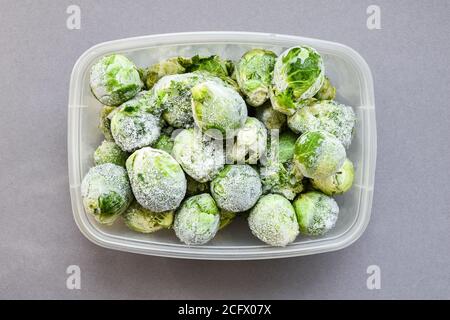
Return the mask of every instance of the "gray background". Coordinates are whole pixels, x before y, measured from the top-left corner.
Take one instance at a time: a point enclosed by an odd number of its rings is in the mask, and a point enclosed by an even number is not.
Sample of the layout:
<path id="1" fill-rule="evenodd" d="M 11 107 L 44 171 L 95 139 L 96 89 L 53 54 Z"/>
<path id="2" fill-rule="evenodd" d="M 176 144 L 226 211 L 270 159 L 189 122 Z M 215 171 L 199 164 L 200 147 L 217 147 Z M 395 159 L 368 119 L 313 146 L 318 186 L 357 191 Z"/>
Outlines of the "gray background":
<path id="1" fill-rule="evenodd" d="M 292 298 L 450 298 L 450 217 L 450 151 L 449 60 L 450 1 L 234 1 L 8 1 L 0 0 L 0 89 L 1 99 L 0 122 L 0 298 L 265 298 L 283 299 Z M 190 261 L 128 254 L 97 247 L 82 236 L 72 218 L 67 171 L 67 104 L 70 72 L 78 56 L 95 43 L 119 38 L 151 34 L 202 30 L 233 30 L 269 32 L 313 37 L 345 43 L 360 52 L 372 69 L 375 85 L 378 132 L 378 157 L 372 219 L 365 233 L 355 244 L 341 251 L 312 256 L 266 261 L 228 262 Z M 66 268 L 73 263 L 81 267 L 81 290 L 66 290 Z M 381 6 L 381 30 L 368 31 L 366 9 L 371 3 Z M 71 3 L 81 6 L 81 30 L 68 30 L 66 9 Z M 368 290 L 366 268 L 373 264 L 381 266 L 381 290 Z"/>

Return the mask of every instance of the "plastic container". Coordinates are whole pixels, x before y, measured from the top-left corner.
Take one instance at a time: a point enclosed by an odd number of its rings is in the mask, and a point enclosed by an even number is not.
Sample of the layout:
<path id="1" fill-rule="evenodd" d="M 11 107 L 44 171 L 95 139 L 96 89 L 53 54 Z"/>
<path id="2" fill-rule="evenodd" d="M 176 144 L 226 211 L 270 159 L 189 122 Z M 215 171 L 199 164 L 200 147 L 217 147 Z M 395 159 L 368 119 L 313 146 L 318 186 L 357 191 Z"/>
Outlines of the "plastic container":
<path id="1" fill-rule="evenodd" d="M 72 71 L 69 98 L 68 129 L 68 155 L 70 190 L 74 218 L 81 232 L 91 241 L 101 246 L 113 249 L 150 255 L 195 259 L 222 260 L 267 259 L 306 255 L 342 249 L 357 240 L 361 235 L 369 222 L 372 203 L 376 156 L 376 128 L 373 85 L 370 69 L 362 57 L 352 49 L 342 44 L 302 37 L 261 33 L 235 32 L 196 32 L 145 36 L 101 43 L 87 50 L 77 61 Z M 294 243 L 282 248 L 268 246 L 261 242 L 251 234 L 246 221 L 236 221 L 222 231 L 207 245 L 199 246 L 188 246 L 181 243 L 170 229 L 147 235 L 129 231 L 120 220 L 110 227 L 100 225 L 84 212 L 80 191 L 81 180 L 92 165 L 92 153 L 102 140 L 102 135 L 97 127 L 100 104 L 92 95 L 89 86 L 89 69 L 101 56 L 112 53 L 123 53 L 142 68 L 165 58 L 178 55 L 191 56 L 197 54 L 204 55 L 217 54 L 223 57 L 236 60 L 246 51 L 252 48 L 261 47 L 280 53 L 285 49 L 298 44 L 311 45 L 323 55 L 326 67 L 326 73 L 337 88 L 338 95 L 336 100 L 354 107 L 358 119 L 354 139 L 347 156 L 355 163 L 355 182 L 352 190 L 336 199 L 340 207 L 340 215 L 335 228 L 324 236 L 317 238 L 298 237 Z"/>

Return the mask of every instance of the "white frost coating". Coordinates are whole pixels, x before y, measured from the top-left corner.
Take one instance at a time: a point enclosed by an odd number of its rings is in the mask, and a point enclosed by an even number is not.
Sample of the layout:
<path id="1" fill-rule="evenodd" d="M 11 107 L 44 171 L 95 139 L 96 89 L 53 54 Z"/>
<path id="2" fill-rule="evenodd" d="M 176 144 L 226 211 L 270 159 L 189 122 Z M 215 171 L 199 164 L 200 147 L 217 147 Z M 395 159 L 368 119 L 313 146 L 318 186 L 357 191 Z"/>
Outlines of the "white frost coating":
<path id="1" fill-rule="evenodd" d="M 168 153 L 164 151 L 147 147 L 136 151 L 127 159 L 126 166 L 130 180 L 132 189 L 136 199 L 143 207 L 155 212 L 159 212 L 173 210 L 177 208 L 183 199 L 186 192 L 186 179 L 183 171 L 178 163 Z"/>
<path id="2" fill-rule="evenodd" d="M 198 245 L 205 244 L 213 238 L 219 229 L 220 219 L 219 211 L 210 195 L 205 193 L 188 198 L 182 205 L 175 216 L 173 228 L 178 238 L 183 242 L 189 245 Z"/>
<path id="3" fill-rule="evenodd" d="M 180 132 L 175 138 L 172 153 L 174 157 L 183 168 L 186 173 L 198 182 L 204 182 L 211 181 L 215 176 L 223 167 L 225 163 L 225 158 L 223 148 L 222 141 L 212 139 L 204 134 L 197 128 L 193 129 L 186 129 Z"/>
<path id="4" fill-rule="evenodd" d="M 123 167 L 110 163 L 106 163 L 91 168 L 83 179 L 81 186 L 81 195 L 83 200 L 83 204 L 86 212 L 93 215 L 98 222 L 105 224 L 112 224 L 119 214 L 126 210 L 132 199 L 132 194 L 126 171 Z M 115 208 L 115 212 L 102 212 L 102 207 L 100 201 L 101 197 L 110 196 L 115 193 L 122 202 L 122 206 Z"/>
<path id="5" fill-rule="evenodd" d="M 273 109 L 270 100 L 260 107 L 256 109 L 255 117 L 263 123 L 268 130 L 272 130 L 281 129 L 286 122 L 286 115 Z"/>
<path id="6" fill-rule="evenodd" d="M 337 103 L 337 102 L 329 100 L 322 101 L 318 101 L 300 108 L 294 115 L 288 117 L 288 125 L 290 129 L 297 133 L 302 133 L 308 131 L 314 131 L 321 130 L 329 132 L 339 139 L 347 149 L 350 145 L 352 140 L 356 117 L 352 107 Z"/>
<path id="7" fill-rule="evenodd" d="M 210 187 L 211 193 L 219 208 L 233 212 L 242 212 L 248 210 L 255 204 L 262 193 L 262 184 L 258 173 L 250 165 L 226 165 L 224 169 L 212 180 Z"/>
<path id="8" fill-rule="evenodd" d="M 262 197 L 251 211 L 248 220 L 249 226 L 253 234 L 262 241 L 273 246 L 285 246 L 294 241 L 299 233 L 299 229 L 294 209 L 288 200 L 280 195 L 271 194 Z"/>
<path id="9" fill-rule="evenodd" d="M 257 119 L 252 117 L 248 117 L 243 127 L 237 131 L 234 143 L 231 150 L 227 150 L 228 154 L 228 159 L 241 164 L 245 163 L 256 164 L 258 160 L 265 153 L 267 146 L 267 131 L 264 125 Z"/>

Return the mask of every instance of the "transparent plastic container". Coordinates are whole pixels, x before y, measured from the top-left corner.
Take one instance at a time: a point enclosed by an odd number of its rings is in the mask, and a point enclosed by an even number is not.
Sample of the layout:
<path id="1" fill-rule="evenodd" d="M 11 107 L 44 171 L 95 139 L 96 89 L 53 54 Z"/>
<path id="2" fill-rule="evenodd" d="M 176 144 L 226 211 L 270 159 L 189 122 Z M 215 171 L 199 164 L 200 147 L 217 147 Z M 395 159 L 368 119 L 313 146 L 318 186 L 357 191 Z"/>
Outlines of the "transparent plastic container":
<path id="1" fill-rule="evenodd" d="M 362 57 L 352 49 L 342 44 L 302 37 L 262 33 L 234 32 L 195 32 L 187 33 L 152 35 L 107 42 L 96 45 L 86 51 L 77 61 L 72 72 L 70 85 L 68 123 L 68 155 L 70 190 L 74 219 L 80 230 L 89 240 L 103 247 L 148 255 L 196 259 L 221 260 L 270 259 L 306 255 L 342 249 L 357 240 L 364 231 L 369 221 L 371 212 L 376 158 L 376 127 L 373 82 L 370 69 Z M 285 247 L 272 247 L 263 243 L 253 236 L 243 218 L 239 218 L 226 228 L 218 233 L 216 237 L 204 246 L 186 246 L 179 241 L 172 230 L 165 230 L 150 234 L 141 234 L 130 231 L 119 219 L 113 226 L 103 226 L 95 222 L 83 209 L 80 188 L 82 179 L 93 164 L 92 154 L 103 138 L 98 126 L 99 113 L 101 106 L 91 93 L 89 86 L 89 69 L 101 56 L 112 53 L 121 53 L 127 56 L 141 68 L 168 57 L 180 55 L 191 56 L 196 54 L 205 55 L 217 54 L 226 58 L 236 60 L 248 49 L 262 47 L 280 53 L 287 48 L 300 44 L 310 45 L 319 51 L 324 57 L 326 73 L 337 88 L 337 101 L 353 106 L 357 116 L 357 124 L 354 140 L 347 154 L 355 166 L 355 182 L 351 190 L 344 195 L 336 197 L 340 210 L 339 219 L 334 229 L 324 236 L 313 238 L 298 236 L 295 242 Z"/>

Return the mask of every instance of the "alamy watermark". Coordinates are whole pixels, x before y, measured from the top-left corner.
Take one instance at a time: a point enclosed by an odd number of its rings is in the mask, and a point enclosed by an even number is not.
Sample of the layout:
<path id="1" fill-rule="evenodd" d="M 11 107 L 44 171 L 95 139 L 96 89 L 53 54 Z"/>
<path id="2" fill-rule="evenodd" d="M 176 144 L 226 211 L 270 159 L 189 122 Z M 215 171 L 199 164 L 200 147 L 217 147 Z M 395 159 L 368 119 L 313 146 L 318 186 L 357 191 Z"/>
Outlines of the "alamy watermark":
<path id="1" fill-rule="evenodd" d="M 81 10 L 79 6 L 77 5 L 69 5 L 66 10 L 66 12 L 69 16 L 67 17 L 66 24 L 67 29 L 72 30 L 77 30 L 81 29 Z"/>
<path id="2" fill-rule="evenodd" d="M 66 288 L 70 290 L 75 290 L 73 289 L 80 290 L 81 288 L 81 270 L 79 266 L 77 265 L 69 265 L 66 270 L 66 274 L 70 275 L 66 278 Z"/>
<path id="3" fill-rule="evenodd" d="M 369 5 L 366 10 L 366 13 L 369 15 L 366 22 L 367 28 L 370 30 L 377 30 L 381 29 L 381 10 L 379 6 L 377 5 Z"/>
<path id="4" fill-rule="evenodd" d="M 377 290 L 381 289 L 381 270 L 379 266 L 377 265 L 370 265 L 369 267 L 368 265 L 366 272 L 369 276 L 366 281 L 367 289 L 372 290 Z"/>

